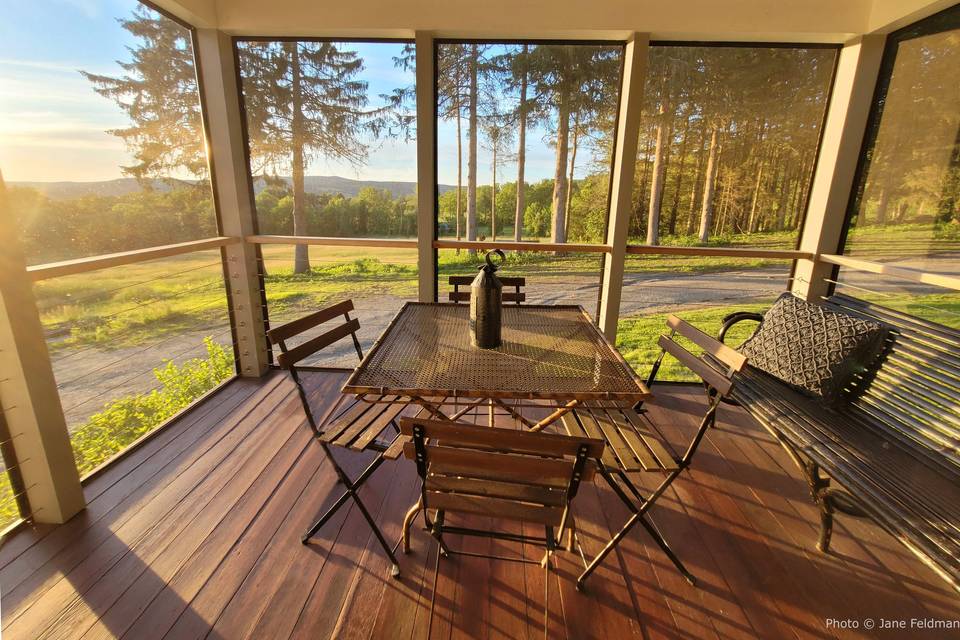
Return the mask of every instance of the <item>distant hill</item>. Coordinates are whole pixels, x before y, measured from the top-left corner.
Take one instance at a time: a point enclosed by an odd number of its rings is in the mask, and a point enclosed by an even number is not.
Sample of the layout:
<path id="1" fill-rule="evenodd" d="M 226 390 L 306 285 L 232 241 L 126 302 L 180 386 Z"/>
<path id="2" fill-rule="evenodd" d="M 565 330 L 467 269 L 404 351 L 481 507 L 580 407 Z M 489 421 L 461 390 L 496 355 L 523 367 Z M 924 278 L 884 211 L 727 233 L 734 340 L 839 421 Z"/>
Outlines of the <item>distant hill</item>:
<path id="1" fill-rule="evenodd" d="M 144 189 L 135 178 L 119 178 L 114 180 L 82 182 L 6 182 L 9 187 L 27 187 L 35 189 L 53 199 L 72 199 L 80 197 L 93 195 L 106 196 L 120 196 L 139 192 Z M 183 181 L 163 181 L 155 180 L 152 187 L 159 191 L 164 192 L 172 190 L 180 184 L 186 186 L 190 183 Z"/>
<path id="2" fill-rule="evenodd" d="M 141 191 L 142 187 L 135 178 L 120 178 L 115 180 L 84 182 L 7 182 L 8 186 L 33 188 L 53 199 L 71 199 L 90 195 L 109 196 L 120 196 Z M 341 193 L 346 196 L 356 196 L 365 186 L 388 190 L 396 197 L 411 195 L 415 193 L 416 183 L 399 181 L 375 181 L 357 180 L 335 176 L 305 176 L 305 185 L 307 193 Z M 153 188 L 162 192 L 169 191 L 181 184 L 186 187 L 190 183 L 186 181 L 164 181 L 154 180 Z M 257 194 L 266 187 L 262 178 L 254 181 L 254 189 Z M 439 185 L 439 191 L 443 193 L 455 187 L 451 185 Z M 291 178 L 284 178 L 289 185 Z"/>

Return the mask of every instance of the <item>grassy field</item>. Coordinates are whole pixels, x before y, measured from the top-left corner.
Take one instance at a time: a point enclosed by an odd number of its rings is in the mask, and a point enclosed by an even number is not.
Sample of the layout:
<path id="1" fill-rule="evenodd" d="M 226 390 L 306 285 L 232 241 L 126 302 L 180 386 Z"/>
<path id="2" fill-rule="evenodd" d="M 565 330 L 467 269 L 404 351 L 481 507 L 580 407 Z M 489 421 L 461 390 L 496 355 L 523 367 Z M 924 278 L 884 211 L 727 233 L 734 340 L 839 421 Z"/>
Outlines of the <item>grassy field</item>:
<path id="1" fill-rule="evenodd" d="M 219 251 L 208 251 L 40 282 L 35 286 L 38 302 L 53 353 L 82 345 L 98 343 L 105 348 L 134 345 L 226 319 Z M 271 312 L 279 317 L 287 312 L 320 305 L 347 295 L 386 294 L 404 298 L 415 298 L 417 282 L 416 250 L 407 249 L 343 247 L 311 247 L 312 271 L 308 274 L 292 274 L 293 247 L 268 245 L 263 247 L 267 297 Z M 870 227 L 852 232 L 850 242 L 861 253 L 887 251 L 893 241 L 900 255 L 920 254 L 932 244 L 942 248 L 960 243 L 960 230 L 932 231 L 930 225 L 903 225 L 894 227 Z M 753 269 L 786 264 L 781 260 L 682 256 L 630 255 L 625 264 L 626 273 L 702 273 Z M 600 275 L 600 256 L 589 254 L 558 256 L 546 253 L 510 253 L 504 272 L 556 276 L 567 274 Z M 795 245 L 795 233 L 784 232 L 716 237 L 707 246 L 791 248 Z M 480 257 L 444 249 L 438 253 L 440 280 L 453 273 L 472 273 Z M 666 238 L 666 244 L 691 245 L 691 238 Z"/>
<path id="2" fill-rule="evenodd" d="M 647 316 L 621 319 L 618 325 L 617 348 L 640 375 L 645 378 L 649 373 L 651 366 L 660 353 L 657 343 L 659 336 L 665 332 L 667 314 L 652 314 Z M 763 312 L 770 306 L 770 302 L 737 304 L 732 306 L 712 307 L 679 311 L 675 314 L 710 335 L 716 336 L 722 324 L 723 317 L 735 310 Z M 693 381 L 697 378 L 672 357 L 667 357 L 662 364 L 657 379 L 672 381 Z M 735 326 L 727 336 L 725 342 L 733 346 L 739 345 L 749 336 L 756 327 L 756 323 L 743 322 Z M 678 338 L 688 349 L 695 350 L 693 345 Z"/>

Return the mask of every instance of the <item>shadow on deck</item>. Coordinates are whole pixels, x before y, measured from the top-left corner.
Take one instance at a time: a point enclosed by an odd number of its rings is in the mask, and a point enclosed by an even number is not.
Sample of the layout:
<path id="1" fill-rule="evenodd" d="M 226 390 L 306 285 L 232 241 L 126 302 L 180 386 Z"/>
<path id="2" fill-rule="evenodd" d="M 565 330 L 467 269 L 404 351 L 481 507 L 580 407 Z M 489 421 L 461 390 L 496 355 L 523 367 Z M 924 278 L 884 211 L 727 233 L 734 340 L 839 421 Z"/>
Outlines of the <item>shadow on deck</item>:
<path id="1" fill-rule="evenodd" d="M 462 556 L 441 561 L 434 575 L 436 547 L 425 532 L 414 529 L 413 553 L 401 557 L 402 579 L 389 579 L 387 562 L 356 508 L 342 509 L 308 547 L 298 538 L 335 494 L 334 475 L 306 429 L 292 383 L 280 374 L 232 383 L 85 485 L 89 508 L 64 525 L 21 529 L 0 550 L 4 638 L 203 638 L 369 637 L 374 638 L 543 637 L 544 577 L 539 567 Z M 834 637 L 842 634 L 826 620 L 956 618 L 957 601 L 951 589 L 877 526 L 842 516 L 836 526 L 831 556 L 815 551 L 818 513 L 784 451 L 740 410 L 725 406 L 691 468 L 653 508 L 651 516 L 699 582 L 698 588 L 687 584 L 643 531 L 634 531 L 578 594 L 572 586 L 582 564 L 570 554 L 558 554 L 559 569 L 550 586 L 550 637 L 621 639 L 644 638 Z M 402 515 L 418 494 L 415 470 L 406 460 L 385 464 L 362 491 L 388 539 L 398 539 Z M 604 485 L 585 486 L 576 500 L 579 531 L 588 551 L 596 551 L 628 514 Z M 678 446 L 691 433 L 702 410 L 697 387 L 658 385 L 651 417 Z M 308 373 L 316 407 L 330 403 L 337 395 L 344 373 Z M 477 539 L 457 546 L 509 556 L 523 551 L 505 542 Z M 350 473 L 359 473 L 368 457 L 338 451 Z"/>

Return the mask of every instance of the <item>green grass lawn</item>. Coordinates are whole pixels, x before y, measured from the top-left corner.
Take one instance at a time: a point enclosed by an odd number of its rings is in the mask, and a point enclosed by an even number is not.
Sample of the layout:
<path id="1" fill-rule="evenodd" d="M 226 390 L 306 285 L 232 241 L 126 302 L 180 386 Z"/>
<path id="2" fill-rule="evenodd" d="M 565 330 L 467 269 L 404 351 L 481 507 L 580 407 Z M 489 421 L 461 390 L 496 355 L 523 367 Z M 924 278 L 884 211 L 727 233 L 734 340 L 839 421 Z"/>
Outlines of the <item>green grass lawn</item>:
<path id="1" fill-rule="evenodd" d="M 660 335 L 667 333 L 666 326 L 667 313 L 620 319 L 618 326 L 617 347 L 627 360 L 642 377 L 646 378 L 652 365 L 661 352 L 656 343 Z M 770 306 L 770 302 L 762 303 L 736 303 L 719 307 L 713 307 L 678 311 L 674 314 L 712 336 L 716 336 L 721 328 L 723 317 L 734 311 L 753 311 L 762 313 Z M 696 381 L 696 376 L 669 355 L 662 364 L 657 379 L 668 381 Z M 750 336 L 757 325 L 752 322 L 742 322 L 735 326 L 726 337 L 725 342 L 732 346 L 737 346 Z M 678 341 L 691 350 L 695 350 L 692 344 L 678 337 Z"/>

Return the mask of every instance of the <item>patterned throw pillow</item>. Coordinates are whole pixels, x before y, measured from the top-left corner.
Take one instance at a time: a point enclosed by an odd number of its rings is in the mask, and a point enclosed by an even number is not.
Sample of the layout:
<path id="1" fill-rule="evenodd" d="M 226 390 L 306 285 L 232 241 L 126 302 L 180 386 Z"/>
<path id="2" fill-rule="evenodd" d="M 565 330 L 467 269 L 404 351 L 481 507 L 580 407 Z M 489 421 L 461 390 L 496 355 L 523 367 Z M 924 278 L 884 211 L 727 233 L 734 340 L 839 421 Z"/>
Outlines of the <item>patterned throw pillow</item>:
<path id="1" fill-rule="evenodd" d="M 883 325 L 876 322 L 828 310 L 785 292 L 766 313 L 758 331 L 739 348 L 749 359 L 750 364 L 811 395 L 822 397 L 828 403 L 835 404 L 843 399 L 843 389 L 855 374 L 866 369 L 878 355 L 886 330 Z"/>

